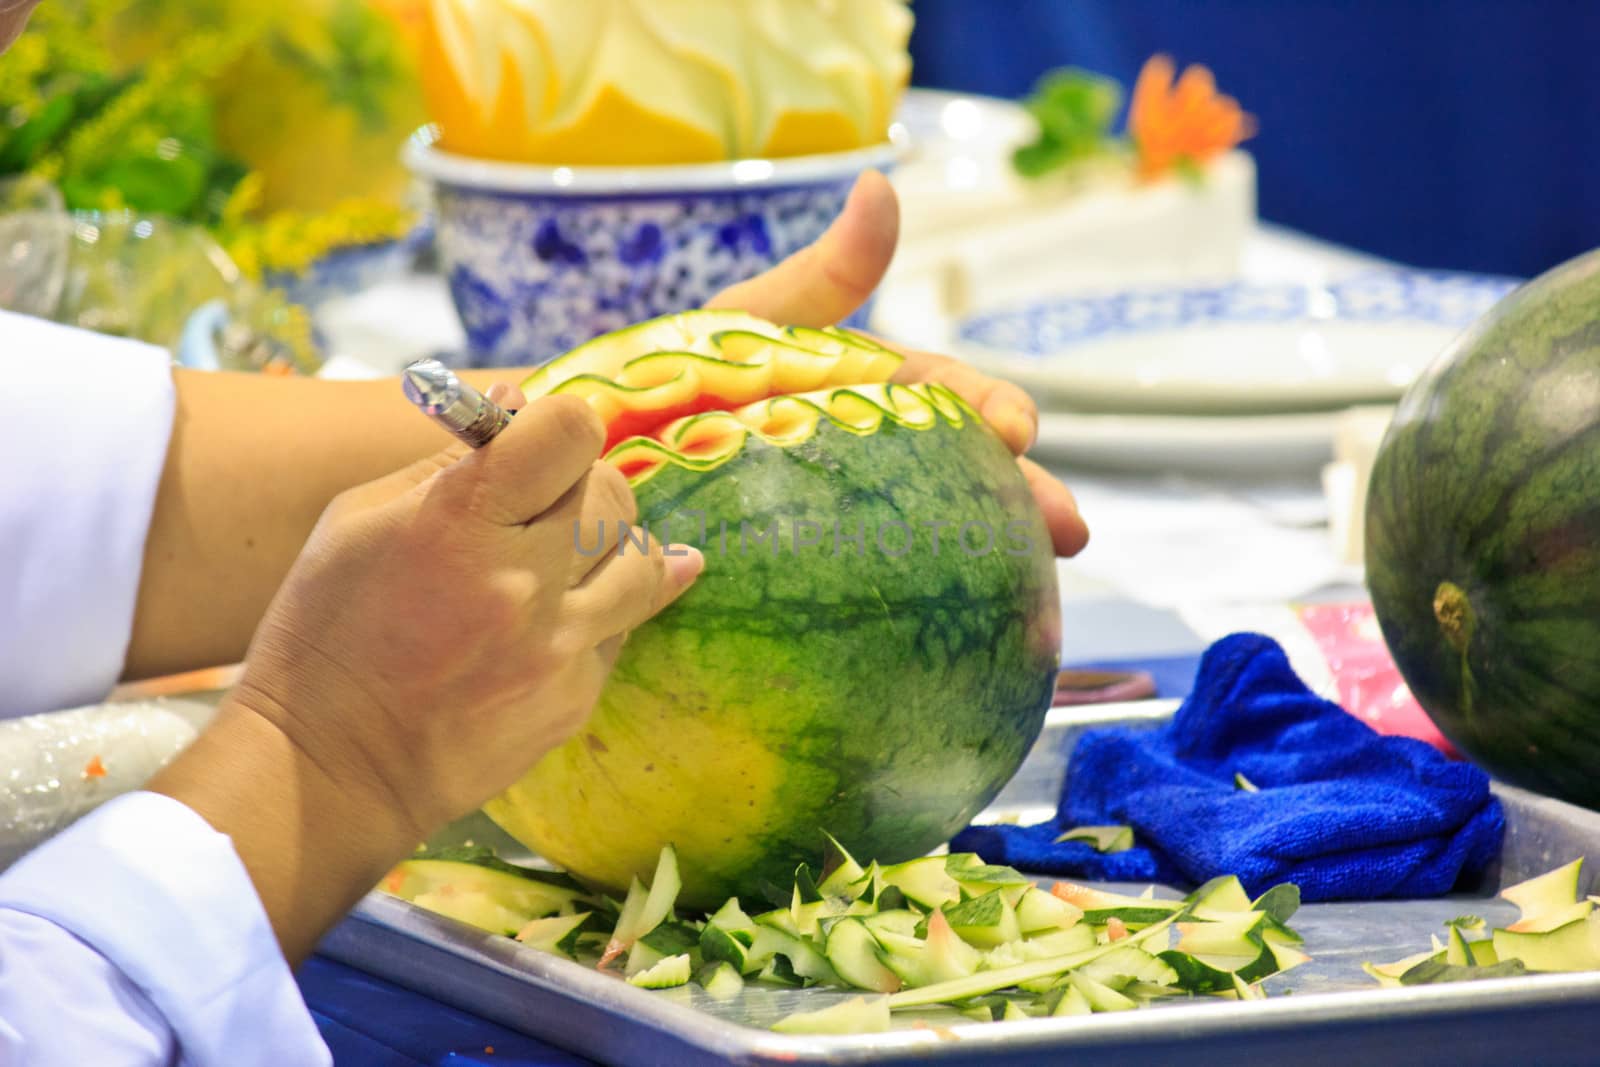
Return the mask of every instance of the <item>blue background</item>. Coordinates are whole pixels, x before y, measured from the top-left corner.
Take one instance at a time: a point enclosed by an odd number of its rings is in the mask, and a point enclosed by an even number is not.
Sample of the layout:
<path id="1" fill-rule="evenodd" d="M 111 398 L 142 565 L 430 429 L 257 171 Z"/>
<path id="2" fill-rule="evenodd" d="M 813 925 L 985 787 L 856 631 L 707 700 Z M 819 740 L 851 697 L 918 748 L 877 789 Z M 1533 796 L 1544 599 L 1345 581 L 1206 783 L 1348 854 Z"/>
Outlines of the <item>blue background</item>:
<path id="1" fill-rule="evenodd" d="M 913 82 L 920 85 L 1020 98 L 1051 67 L 1070 63 L 1111 75 L 1129 87 L 1145 58 L 1158 51 L 1212 67 L 1221 89 L 1258 117 L 1259 133 L 1247 146 L 1258 162 L 1261 217 L 1412 265 L 1530 275 L 1600 244 L 1600 2 L 1593 0 L 926 0 L 914 0 Z"/>

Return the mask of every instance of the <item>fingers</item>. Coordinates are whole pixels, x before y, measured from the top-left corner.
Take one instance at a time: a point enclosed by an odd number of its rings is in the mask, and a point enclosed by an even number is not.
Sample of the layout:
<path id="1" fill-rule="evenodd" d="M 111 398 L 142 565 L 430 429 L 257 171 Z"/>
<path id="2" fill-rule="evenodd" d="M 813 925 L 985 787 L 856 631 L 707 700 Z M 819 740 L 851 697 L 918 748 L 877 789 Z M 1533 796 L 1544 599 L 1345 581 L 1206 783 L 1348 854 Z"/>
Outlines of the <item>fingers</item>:
<path id="1" fill-rule="evenodd" d="M 518 386 L 505 382 L 496 382 L 491 386 L 486 394 L 487 398 L 509 411 L 516 411 L 526 405 L 526 397 Z"/>
<path id="2" fill-rule="evenodd" d="M 608 673 L 614 666 L 627 637 L 626 633 L 620 633 L 608 638 L 596 645 L 595 652 L 602 670 Z"/>
<path id="3" fill-rule="evenodd" d="M 898 238 L 899 208 L 893 189 L 883 174 L 869 170 L 858 179 L 840 215 L 819 239 L 762 274 L 724 290 L 707 303 L 706 307 L 739 309 L 780 324 L 819 327 L 835 324 L 858 309 L 875 289 L 890 264 Z"/>
<path id="4" fill-rule="evenodd" d="M 1090 531 L 1079 513 L 1076 500 L 1065 484 L 1030 459 L 1021 456 L 1017 461 L 1024 477 L 1042 513 L 1057 556 L 1073 557 L 1087 545 Z"/>
<path id="5" fill-rule="evenodd" d="M 1032 446 L 1037 434 L 1038 417 L 1035 403 L 1024 390 L 1010 382 L 988 376 L 960 360 L 930 353 L 897 349 L 906 357 L 892 379 L 901 383 L 936 382 L 945 385 L 974 407 L 1011 449 L 1013 454 L 1020 455 Z"/>
<path id="6" fill-rule="evenodd" d="M 604 441 L 604 427 L 595 412 L 580 399 L 567 396 L 545 396 L 527 405 L 493 441 L 441 473 L 437 484 L 447 506 L 458 507 L 492 525 L 521 526 L 548 510 L 574 488 L 600 456 Z"/>
<path id="7" fill-rule="evenodd" d="M 393 481 L 398 488 L 419 484 L 437 472 L 453 465 L 473 450 L 461 441 L 453 441 L 438 451 L 389 476 L 383 481 Z M 487 398 L 508 410 L 515 411 L 525 403 L 525 398 L 520 389 L 514 385 L 501 382 L 493 385 L 486 394 Z"/>
<path id="8" fill-rule="evenodd" d="M 632 532 L 632 524 L 637 516 L 637 503 L 624 475 L 608 462 L 596 461 L 582 480 L 529 528 L 550 542 L 553 556 L 573 553 L 566 587 L 576 586 L 592 570 L 617 553 L 619 544 L 625 532 Z M 642 537 L 639 545 L 629 545 L 627 550 L 644 553 Z"/>
<path id="9" fill-rule="evenodd" d="M 683 545 L 668 545 L 665 551 L 659 541 L 651 540 L 648 552 L 635 546 L 647 536 L 643 531 L 635 531 L 635 540 L 625 540 L 617 552 L 605 558 L 571 594 L 569 604 L 575 624 L 584 632 L 602 641 L 622 635 L 645 622 L 673 602 L 691 585 L 704 567 L 704 558 L 696 548 Z"/>

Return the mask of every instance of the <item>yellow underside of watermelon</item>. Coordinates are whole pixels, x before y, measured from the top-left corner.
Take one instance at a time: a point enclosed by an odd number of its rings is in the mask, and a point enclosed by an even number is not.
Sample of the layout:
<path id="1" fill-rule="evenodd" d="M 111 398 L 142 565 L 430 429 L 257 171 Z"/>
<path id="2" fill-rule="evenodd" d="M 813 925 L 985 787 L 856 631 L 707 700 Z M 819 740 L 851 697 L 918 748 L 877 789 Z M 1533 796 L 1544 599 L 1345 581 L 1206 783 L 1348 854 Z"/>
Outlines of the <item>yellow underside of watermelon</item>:
<path id="1" fill-rule="evenodd" d="M 615 682 L 606 687 L 595 727 L 547 756 L 536 773 L 527 775 L 483 809 L 505 830 L 521 841 L 536 843 L 542 854 L 576 863 L 586 880 L 624 888 L 638 872 L 651 869 L 663 842 L 672 842 L 683 856 L 723 856 L 734 870 L 749 861 L 737 844 L 759 841 L 764 828 L 780 820 L 780 790 L 787 778 L 782 761 L 767 743 L 740 729 L 729 717 L 629 714 L 628 709 L 658 706 L 652 694 Z M 649 805 L 638 804 L 641 789 L 650 795 Z M 560 820 L 544 817 L 549 812 L 567 812 Z M 710 872 L 692 871 L 696 884 Z M 754 715 L 773 709 L 750 709 Z M 631 769 L 624 777 L 617 768 Z"/>

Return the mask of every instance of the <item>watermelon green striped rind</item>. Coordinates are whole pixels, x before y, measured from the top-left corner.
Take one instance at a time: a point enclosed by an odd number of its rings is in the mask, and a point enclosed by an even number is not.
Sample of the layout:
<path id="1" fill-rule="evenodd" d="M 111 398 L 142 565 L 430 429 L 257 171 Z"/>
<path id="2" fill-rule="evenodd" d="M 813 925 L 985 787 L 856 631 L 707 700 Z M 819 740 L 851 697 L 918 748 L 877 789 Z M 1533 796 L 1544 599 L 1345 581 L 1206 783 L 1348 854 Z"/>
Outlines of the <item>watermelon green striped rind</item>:
<path id="1" fill-rule="evenodd" d="M 1375 612 L 1395 661 L 1420 704 L 1450 741 L 1499 778 L 1593 807 L 1600 807 L 1600 540 L 1600 253 L 1590 253 L 1536 279 L 1509 295 L 1452 345 L 1407 392 L 1377 454 L 1366 507 L 1366 563 Z"/>
<path id="2" fill-rule="evenodd" d="M 608 457 L 632 475 L 641 521 L 661 540 L 694 544 L 706 554 L 705 573 L 676 604 L 630 636 L 589 726 L 484 809 L 507 831 L 584 880 L 616 889 L 649 872 L 662 845 L 673 844 L 682 860 L 684 902 L 709 907 L 730 897 L 788 905 L 797 866 L 823 849 L 823 826 L 850 852 L 896 862 L 922 855 L 966 824 L 1012 776 L 1041 729 L 1058 663 L 1060 627 L 1054 560 L 1047 531 L 1009 450 L 966 403 L 940 385 L 887 386 L 880 382 L 774 399 L 733 416 L 720 410 L 691 415 L 655 433 L 620 442 Z"/>
<path id="3" fill-rule="evenodd" d="M 554 753 L 485 810 L 508 831 L 578 876 L 616 887 L 650 866 L 663 843 L 674 843 L 685 861 L 684 899 L 702 904 L 791 884 L 795 867 L 823 845 L 817 827 L 828 826 L 848 849 L 892 862 L 920 856 L 964 826 L 1010 779 L 1042 727 L 1059 653 L 1059 610 L 1049 537 L 1007 449 L 975 416 L 914 428 L 887 421 L 868 437 L 824 421 L 805 443 L 785 449 L 751 434 L 737 457 L 706 472 L 668 464 L 636 487 L 641 523 L 706 552 L 706 572 L 680 601 L 629 638 L 588 730 Z"/>

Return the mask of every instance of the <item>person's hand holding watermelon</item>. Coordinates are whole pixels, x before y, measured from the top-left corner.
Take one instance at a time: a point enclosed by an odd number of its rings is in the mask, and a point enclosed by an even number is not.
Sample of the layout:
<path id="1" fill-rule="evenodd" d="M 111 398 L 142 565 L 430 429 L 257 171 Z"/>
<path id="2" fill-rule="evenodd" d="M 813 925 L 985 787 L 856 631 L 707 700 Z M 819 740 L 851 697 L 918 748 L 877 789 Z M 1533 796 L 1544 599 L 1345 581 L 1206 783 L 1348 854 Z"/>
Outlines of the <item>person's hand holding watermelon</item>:
<path id="1" fill-rule="evenodd" d="M 890 183 L 878 172 L 869 172 L 861 177 L 838 220 L 814 243 L 764 273 L 726 289 L 709 303 L 710 307 L 739 309 L 780 324 L 822 327 L 840 322 L 862 305 L 881 281 L 893 257 L 898 237 L 898 204 Z M 1067 487 L 1024 455 L 1037 433 L 1037 409 L 1031 398 L 1017 385 L 987 376 L 967 364 L 947 356 L 899 349 L 907 357 L 895 379 L 900 382 L 942 382 L 974 406 L 1012 449 L 1049 526 L 1057 554 L 1072 557 L 1087 544 L 1088 530 Z"/>

